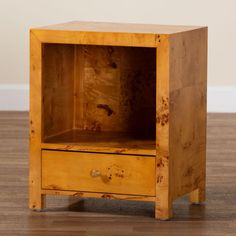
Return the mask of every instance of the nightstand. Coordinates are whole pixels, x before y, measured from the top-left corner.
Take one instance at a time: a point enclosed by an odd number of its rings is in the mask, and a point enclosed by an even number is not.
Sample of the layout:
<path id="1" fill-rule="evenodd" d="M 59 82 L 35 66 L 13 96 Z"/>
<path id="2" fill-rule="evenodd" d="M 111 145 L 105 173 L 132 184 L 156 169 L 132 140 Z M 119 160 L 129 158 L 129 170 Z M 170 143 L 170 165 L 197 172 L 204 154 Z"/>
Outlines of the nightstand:
<path id="1" fill-rule="evenodd" d="M 206 151 L 206 99 L 207 77 L 207 27 L 147 25 L 85 22 L 70 22 L 63 24 L 31 29 L 30 34 L 30 194 L 29 205 L 31 209 L 43 209 L 46 195 L 65 195 L 125 200 L 152 201 L 156 203 L 155 217 L 159 219 L 169 219 L 172 214 L 172 203 L 177 198 L 189 193 L 191 202 L 199 203 L 205 200 Z"/>

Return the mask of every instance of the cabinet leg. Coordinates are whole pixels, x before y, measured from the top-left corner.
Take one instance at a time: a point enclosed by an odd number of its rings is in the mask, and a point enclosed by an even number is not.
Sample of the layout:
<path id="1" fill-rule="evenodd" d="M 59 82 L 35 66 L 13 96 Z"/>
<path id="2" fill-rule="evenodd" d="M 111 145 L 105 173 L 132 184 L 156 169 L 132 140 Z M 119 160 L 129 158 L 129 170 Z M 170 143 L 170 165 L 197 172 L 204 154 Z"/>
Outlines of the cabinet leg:
<path id="1" fill-rule="evenodd" d="M 46 202 L 46 195 L 42 194 L 30 194 L 29 204 L 29 208 L 33 210 L 43 210 L 41 209 L 45 208 Z"/>
<path id="2" fill-rule="evenodd" d="M 205 187 L 198 187 L 200 188 L 193 190 L 195 191 L 190 192 L 189 197 L 189 199 L 190 203 L 195 204 L 200 204 L 200 203 L 205 201 Z"/>
<path id="3" fill-rule="evenodd" d="M 155 208 L 155 219 L 164 220 L 169 220 L 172 216 L 172 201 L 168 200 L 168 197 L 164 198 L 164 196 L 160 198 L 156 201 Z"/>

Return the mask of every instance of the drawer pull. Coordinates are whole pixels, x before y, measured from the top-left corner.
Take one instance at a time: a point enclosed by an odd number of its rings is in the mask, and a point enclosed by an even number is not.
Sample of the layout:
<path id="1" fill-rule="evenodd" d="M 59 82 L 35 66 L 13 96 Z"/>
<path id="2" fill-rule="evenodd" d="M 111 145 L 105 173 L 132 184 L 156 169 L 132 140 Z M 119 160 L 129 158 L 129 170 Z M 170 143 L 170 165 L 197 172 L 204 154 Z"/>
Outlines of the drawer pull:
<path id="1" fill-rule="evenodd" d="M 93 177 L 96 177 L 101 176 L 101 172 L 98 170 L 94 169 L 90 171 L 90 175 Z"/>

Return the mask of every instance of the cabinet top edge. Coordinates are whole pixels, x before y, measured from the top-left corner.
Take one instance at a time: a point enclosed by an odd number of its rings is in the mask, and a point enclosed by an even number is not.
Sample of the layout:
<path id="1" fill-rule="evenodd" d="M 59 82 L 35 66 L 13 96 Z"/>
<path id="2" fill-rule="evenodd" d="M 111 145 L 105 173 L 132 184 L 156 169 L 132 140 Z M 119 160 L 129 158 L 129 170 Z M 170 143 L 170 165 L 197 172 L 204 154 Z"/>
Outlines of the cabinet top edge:
<path id="1" fill-rule="evenodd" d="M 118 33 L 151 34 L 156 34 L 167 35 L 190 31 L 203 28 L 208 28 L 205 26 L 194 26 L 172 25 L 168 25 L 146 24 L 124 23 L 99 22 L 76 21 L 74 21 L 65 23 L 46 26 L 41 27 L 31 28 L 31 30 L 41 30 L 66 31 L 91 32 L 106 33 Z"/>

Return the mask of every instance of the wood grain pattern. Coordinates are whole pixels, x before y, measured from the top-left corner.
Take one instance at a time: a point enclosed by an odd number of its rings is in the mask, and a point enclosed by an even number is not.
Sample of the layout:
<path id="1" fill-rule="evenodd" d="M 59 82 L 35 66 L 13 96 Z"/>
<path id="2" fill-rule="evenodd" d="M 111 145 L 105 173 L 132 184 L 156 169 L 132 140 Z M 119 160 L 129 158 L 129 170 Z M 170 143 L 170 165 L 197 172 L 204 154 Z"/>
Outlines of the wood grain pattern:
<path id="1" fill-rule="evenodd" d="M 76 151 L 95 152 L 111 153 L 124 154 L 145 155 L 150 156 L 156 156 L 155 140 L 151 138 L 139 136 L 135 133 L 119 132 L 102 132 L 90 131 L 72 130 L 58 135 L 56 135 L 45 140 L 45 142 L 41 144 L 41 147 L 45 149 L 66 150 Z"/>
<path id="2" fill-rule="evenodd" d="M 138 26 L 136 31 L 133 25 L 116 25 L 118 29 L 109 31 L 112 24 L 86 23 L 77 22 L 63 25 L 34 29 L 30 30 L 37 43 L 32 44 L 32 51 L 37 58 L 33 60 L 31 78 L 38 78 L 31 85 L 33 93 L 37 95 L 37 102 L 33 102 L 31 123 L 36 126 L 31 145 L 35 148 L 31 153 L 31 171 L 37 181 L 34 194 L 41 197 L 44 193 L 39 188 L 41 181 L 41 164 L 39 160 L 41 148 L 54 149 L 58 148 L 58 154 L 65 155 L 64 150 L 99 152 L 105 152 L 110 153 L 112 159 L 120 154 L 137 154 L 141 160 L 145 155 L 154 160 L 151 156 L 156 154 L 154 172 L 151 163 L 148 167 L 151 173 L 156 175 L 156 205 L 155 217 L 159 219 L 169 219 L 172 214 L 172 201 L 185 194 L 189 193 L 191 202 L 197 203 L 204 200 L 205 190 L 206 112 L 207 41 L 207 27 L 145 26 L 146 30 L 142 31 L 144 26 Z M 60 190 L 73 190 L 69 179 L 63 180 L 71 172 L 63 170 L 64 176 L 61 180 L 59 175 L 53 178 L 63 184 Z M 56 174 L 57 170 L 53 171 L 52 162 L 49 169 L 42 170 L 44 174 Z M 64 168 L 66 162 L 59 158 L 58 167 Z M 74 154 L 71 153 L 65 160 L 70 160 Z M 117 139 L 112 139 L 113 134 L 117 135 Z M 85 139 L 91 134 L 91 140 Z M 156 138 L 156 147 L 152 145 Z M 133 135 L 125 137 L 129 132 Z M 84 136 L 80 131 L 87 132 Z M 110 137 L 106 132 L 113 133 Z M 43 163 L 48 159 L 42 158 Z M 74 159 L 69 165 L 73 166 Z M 133 189 L 128 186 L 127 191 Z M 137 189 L 142 188 L 143 183 Z M 33 157 L 36 153 L 37 159 Z"/>
<path id="3" fill-rule="evenodd" d="M 154 172 L 155 167 L 154 163 L 155 161 L 155 157 L 150 157 L 136 156 L 103 154 L 54 151 L 46 150 L 42 150 L 42 189 L 68 190 L 92 192 L 97 192 L 121 194 L 125 194 L 155 196 L 155 170 Z"/>
<path id="4" fill-rule="evenodd" d="M 205 189 L 206 147 L 206 97 L 207 75 L 207 28 L 176 34 L 166 39 L 160 38 L 160 45 L 157 49 L 157 116 L 156 120 L 157 124 L 157 159 L 156 163 L 157 167 L 157 190 L 156 195 L 159 196 L 160 201 L 157 205 L 157 218 L 168 219 L 171 215 L 171 206 L 173 200 L 187 193 L 190 193 L 190 201 L 197 203 L 204 200 Z"/>
<path id="5" fill-rule="evenodd" d="M 155 49 L 142 48 L 118 47 L 83 46 L 77 46 L 76 57 L 77 62 L 75 68 L 77 77 L 75 79 L 75 107 L 76 111 L 75 122 L 75 128 L 84 130 L 103 131 L 109 131 L 134 132 L 139 136 L 141 135 L 155 138 Z"/>
<path id="6" fill-rule="evenodd" d="M 101 22 L 97 22 L 75 21 L 71 21 L 71 22 L 41 27 L 36 29 L 53 30 L 61 31 L 59 30 L 68 31 L 73 31 L 96 32 L 103 32 L 101 33 L 110 32 L 118 32 L 123 33 L 121 32 L 132 33 L 141 33 L 146 34 L 150 33 L 161 34 L 173 34 L 181 32 L 188 31 L 196 29 L 201 28 L 201 26 L 194 26 L 172 25 L 167 25 L 149 24 L 145 24 L 125 23 L 121 23 Z"/>
<path id="7" fill-rule="evenodd" d="M 74 95 L 74 53 L 74 49 L 73 45 L 49 44 L 43 44 L 42 72 L 42 80 L 43 86 L 42 90 L 43 102 L 43 113 L 42 113 L 44 122 L 43 125 L 43 138 L 45 139 L 50 136 L 64 132 L 73 128 L 73 123 L 74 109 L 73 105 Z"/>
<path id="8" fill-rule="evenodd" d="M 171 80 L 170 85 L 170 127 L 170 155 L 174 156 L 173 161 L 174 170 L 173 171 L 173 189 L 173 199 L 199 188 L 201 200 L 204 200 L 205 184 L 206 152 L 206 97 L 207 75 L 207 29 L 201 29 L 196 31 L 182 33 L 174 36 L 171 40 L 171 48 L 170 53 L 171 57 L 170 64 L 170 76 Z M 178 55 L 178 60 L 175 59 Z"/>
<path id="9" fill-rule="evenodd" d="M 158 197 L 156 203 L 155 218 L 164 220 L 168 219 L 172 217 L 172 194 L 171 192 L 173 187 L 172 182 L 172 160 L 170 157 L 170 150 L 169 135 L 170 131 L 169 124 L 169 117 L 170 113 L 169 108 L 170 97 L 169 93 L 170 73 L 169 75 L 170 67 L 170 52 L 169 54 L 170 47 L 168 38 L 160 37 L 160 44 L 157 50 L 157 61 L 156 59 L 157 66 L 156 68 L 157 72 L 156 95 L 156 152 L 157 150 L 156 159 L 156 197 Z"/>
<path id="10" fill-rule="evenodd" d="M 86 198 L 56 195 L 52 196 L 47 193 L 47 207 L 45 211 L 39 212 L 29 211 L 28 206 L 28 128 L 29 117 L 27 112 L 1 112 L 0 112 L 0 204 L 1 209 L 0 220 L 0 235 L 9 236 L 29 235 L 38 236 L 62 236 L 66 235 L 75 236 L 81 235 L 100 236 L 108 235 L 151 236 L 161 235 L 176 236 L 180 235 L 193 236 L 205 236 L 214 235 L 235 236 L 236 228 L 236 174 L 235 170 L 236 162 L 236 114 L 208 114 L 207 151 L 207 203 L 199 205 L 188 205 L 186 197 L 177 199 L 174 203 L 172 220 L 164 222 L 154 220 L 154 203 L 141 201 L 122 201 L 102 199 Z"/>
<path id="11" fill-rule="evenodd" d="M 30 164 L 29 177 L 29 207 L 32 209 L 41 209 L 44 205 L 45 196 L 41 194 L 41 150 L 40 146 L 41 144 L 42 122 L 41 118 L 42 106 L 42 98 L 41 94 L 42 82 L 41 78 L 42 76 L 42 44 L 35 36 L 31 31 L 30 38 L 30 119 L 29 124 L 30 128 L 29 135 L 30 141 L 30 145 L 29 149 L 30 155 L 29 166 Z"/>
<path id="12" fill-rule="evenodd" d="M 155 155 L 155 82 L 155 49 L 143 48 L 117 47 L 85 46 L 78 45 L 44 44 L 43 57 L 43 104 L 44 134 L 43 138 L 45 143 L 64 143 L 64 147 L 69 147 L 77 150 L 98 151 L 107 150 L 110 152 L 118 152 L 123 149 L 122 153 Z M 94 131 L 94 133 L 87 133 L 87 139 L 84 143 L 83 139 L 84 135 L 80 136 L 78 130 Z M 116 133 L 117 139 L 112 142 L 106 132 L 108 131 Z M 93 138 L 101 135 L 101 139 Z M 128 139 L 131 135 L 133 140 Z M 100 142 L 96 144 L 95 140 Z M 102 133 L 98 135 L 95 133 Z"/>
<path id="13" fill-rule="evenodd" d="M 144 47 L 155 47 L 158 45 L 159 41 L 158 35 L 166 36 L 186 31 L 189 31 L 201 28 L 203 27 L 198 26 L 179 26 L 143 24 L 126 24 L 98 22 L 68 22 L 68 23 L 38 28 L 33 28 L 32 30 L 37 36 L 40 41 L 47 43 L 55 43 L 59 42 L 65 44 L 95 45 L 114 46 L 121 46 Z"/>
<path id="14" fill-rule="evenodd" d="M 121 194 L 107 193 L 86 192 L 82 191 L 71 191 L 55 190 L 43 189 L 42 192 L 43 193 L 47 195 L 51 195 L 68 196 L 84 198 L 94 198 L 112 200 L 120 200 L 139 201 L 148 201 L 152 202 L 155 201 L 155 197 L 153 196 L 132 195 Z"/>
<path id="15" fill-rule="evenodd" d="M 93 45 L 112 46 L 120 46 L 143 47 L 156 47 L 156 34 L 150 34 L 118 33 L 106 32 L 108 33 L 98 32 L 90 32 L 74 31 L 52 30 L 36 29 L 32 29 L 32 32 L 37 35 L 38 39 L 42 42 L 47 43 L 55 43 L 59 42 L 65 44 Z"/>

